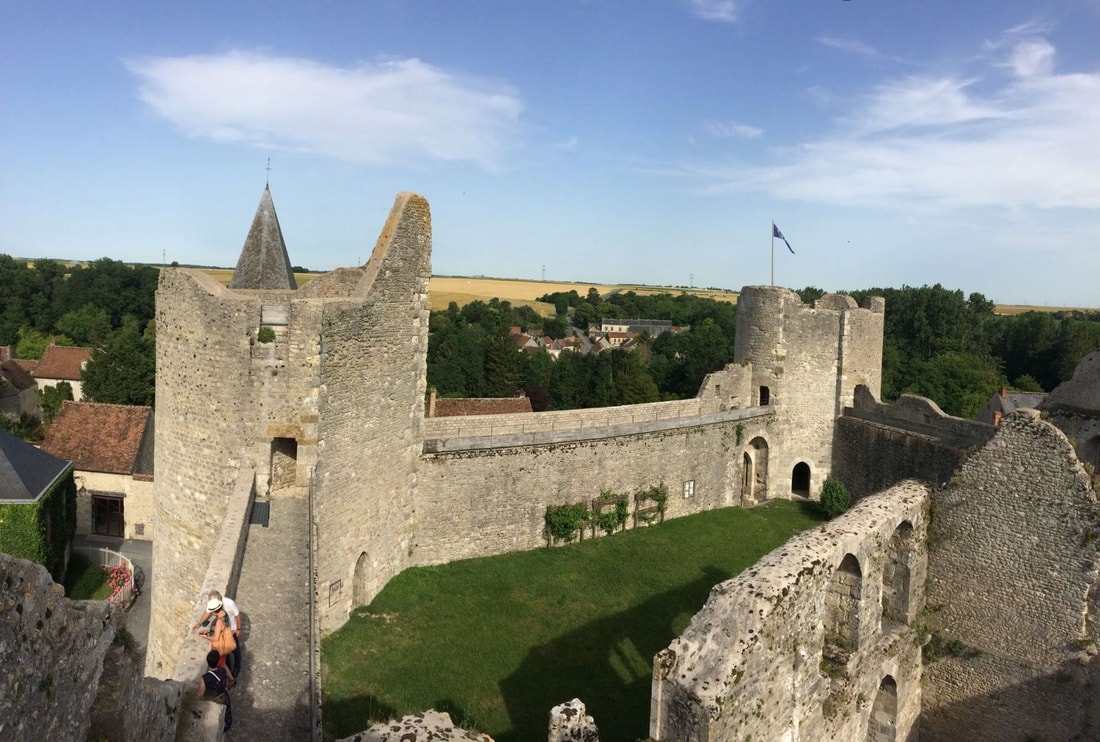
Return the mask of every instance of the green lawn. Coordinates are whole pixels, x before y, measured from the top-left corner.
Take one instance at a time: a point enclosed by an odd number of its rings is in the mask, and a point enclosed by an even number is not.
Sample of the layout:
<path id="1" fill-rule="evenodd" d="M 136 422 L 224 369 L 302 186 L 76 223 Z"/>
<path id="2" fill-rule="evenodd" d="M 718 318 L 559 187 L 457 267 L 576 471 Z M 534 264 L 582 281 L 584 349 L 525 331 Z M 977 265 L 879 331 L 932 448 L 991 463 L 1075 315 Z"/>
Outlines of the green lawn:
<path id="1" fill-rule="evenodd" d="M 794 534 L 821 522 L 814 509 L 782 500 L 749 510 L 730 508 L 671 520 L 663 524 L 569 546 L 406 570 L 386 586 L 373 602 L 322 643 L 325 734 L 329 740 L 355 734 L 375 721 L 430 708 L 449 712 L 456 724 L 490 734 L 498 742 L 525 742 L 545 738 L 549 708 L 578 696 L 595 718 L 603 742 L 644 740 L 648 733 L 652 657 L 681 633 L 715 584 L 745 569 Z"/>
<path id="2" fill-rule="evenodd" d="M 68 598 L 76 600 L 90 599 L 95 600 L 107 600 L 111 593 L 111 587 L 108 583 L 106 573 L 103 567 L 93 563 L 81 553 L 74 551 L 70 557 L 63 583 Z"/>

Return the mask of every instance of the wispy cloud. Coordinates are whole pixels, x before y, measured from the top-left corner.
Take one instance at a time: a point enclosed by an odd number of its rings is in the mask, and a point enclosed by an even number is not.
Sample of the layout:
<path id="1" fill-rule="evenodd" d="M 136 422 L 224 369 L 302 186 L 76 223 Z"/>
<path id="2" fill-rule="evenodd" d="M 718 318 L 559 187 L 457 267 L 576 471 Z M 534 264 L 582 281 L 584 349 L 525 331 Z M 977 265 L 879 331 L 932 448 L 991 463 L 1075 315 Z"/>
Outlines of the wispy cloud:
<path id="1" fill-rule="evenodd" d="M 126 67 L 140 79 L 138 96 L 158 114 L 193 136 L 274 149 L 310 152 L 344 161 L 376 164 L 411 158 L 469 161 L 491 168 L 515 142 L 522 105 L 516 93 L 503 85 L 453 74 L 417 59 L 387 60 L 344 68 L 325 65 L 312 60 L 232 50 L 223 54 L 176 57 L 154 57 L 126 60 Z"/>
<path id="2" fill-rule="evenodd" d="M 715 137 L 722 138 L 739 137 L 737 138 L 753 139 L 758 138 L 763 135 L 763 130 L 757 127 L 744 124 L 733 121 L 723 122 L 712 121 L 705 122 L 703 126 L 705 131 Z"/>
<path id="3" fill-rule="evenodd" d="M 688 6 L 693 15 L 704 20 L 731 23 L 736 22 L 738 18 L 738 0 L 688 0 Z"/>
<path id="4" fill-rule="evenodd" d="M 816 41 L 823 45 L 843 51 L 849 52 L 868 57 L 876 57 L 880 56 L 879 51 L 874 47 L 859 40 L 833 37 L 822 36 L 817 38 Z"/>
<path id="5" fill-rule="evenodd" d="M 1055 73 L 1055 49 L 1043 38 L 1014 38 L 1011 44 L 990 45 L 997 53 L 984 59 L 982 71 L 968 70 L 968 75 L 912 76 L 887 81 L 866 92 L 849 112 L 835 118 L 831 133 L 766 153 L 773 165 L 692 164 L 677 172 L 702 181 L 709 191 L 765 192 L 775 197 L 828 204 L 862 205 L 1038 207 L 1100 208 L 1100 150 L 1094 143 L 1100 127 L 1100 73 Z"/>

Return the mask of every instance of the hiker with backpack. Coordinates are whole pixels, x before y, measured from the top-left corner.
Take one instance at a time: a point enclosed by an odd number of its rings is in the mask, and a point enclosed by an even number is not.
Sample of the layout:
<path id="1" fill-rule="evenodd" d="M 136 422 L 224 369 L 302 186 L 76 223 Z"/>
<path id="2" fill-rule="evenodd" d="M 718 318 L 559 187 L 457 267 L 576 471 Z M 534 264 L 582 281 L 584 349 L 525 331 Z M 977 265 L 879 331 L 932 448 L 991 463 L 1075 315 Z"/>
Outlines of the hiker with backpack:
<path id="1" fill-rule="evenodd" d="M 208 668 L 200 679 L 198 690 L 198 696 L 226 706 L 223 732 L 228 732 L 232 724 L 232 713 L 229 689 L 234 680 L 233 675 L 226 666 L 219 666 L 220 656 L 216 650 L 211 650 L 206 657 Z"/>

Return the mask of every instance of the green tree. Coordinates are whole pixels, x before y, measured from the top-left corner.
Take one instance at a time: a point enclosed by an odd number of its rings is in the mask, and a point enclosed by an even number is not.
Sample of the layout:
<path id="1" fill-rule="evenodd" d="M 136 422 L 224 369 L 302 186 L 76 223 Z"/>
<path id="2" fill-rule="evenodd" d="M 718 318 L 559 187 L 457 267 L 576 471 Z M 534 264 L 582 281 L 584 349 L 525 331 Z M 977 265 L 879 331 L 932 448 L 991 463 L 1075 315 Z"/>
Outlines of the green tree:
<path id="1" fill-rule="evenodd" d="M 67 312 L 58 319 L 56 327 L 66 334 L 77 344 L 83 346 L 94 346 L 103 342 L 112 329 L 110 317 L 106 309 L 92 304 L 85 304 L 80 309 Z"/>
<path id="2" fill-rule="evenodd" d="M 141 323 L 136 319 L 130 318 L 110 336 L 104 346 L 93 350 L 91 357 L 82 373 L 82 391 L 85 399 L 96 402 L 153 406 L 155 394 L 155 344 L 143 336 Z"/>

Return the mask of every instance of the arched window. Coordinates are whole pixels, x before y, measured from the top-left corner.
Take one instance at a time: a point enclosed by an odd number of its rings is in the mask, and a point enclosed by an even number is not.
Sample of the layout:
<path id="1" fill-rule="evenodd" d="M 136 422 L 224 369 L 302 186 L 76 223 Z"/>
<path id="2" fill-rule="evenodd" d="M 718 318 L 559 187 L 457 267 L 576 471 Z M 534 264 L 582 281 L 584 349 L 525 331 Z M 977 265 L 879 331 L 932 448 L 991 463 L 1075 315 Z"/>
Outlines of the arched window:
<path id="1" fill-rule="evenodd" d="M 882 619 L 883 629 L 888 623 L 907 624 L 912 620 L 910 606 L 910 564 L 914 550 L 912 524 L 905 520 L 895 530 L 888 545 L 883 571 L 882 596 Z"/>
<path id="2" fill-rule="evenodd" d="M 846 665 L 850 654 L 859 648 L 859 611 L 862 589 L 862 572 L 858 561 L 855 556 L 849 553 L 843 559 L 830 581 L 826 598 L 824 627 L 825 631 L 823 653 L 825 658 L 840 665 Z"/>
<path id="3" fill-rule="evenodd" d="M 892 676 L 886 675 L 882 680 L 874 701 L 869 721 L 867 738 L 868 742 L 897 742 L 897 710 L 898 696 L 896 682 Z"/>
<path id="4" fill-rule="evenodd" d="M 357 607 L 367 605 L 373 597 L 370 593 L 370 560 L 367 552 L 362 552 L 356 563 L 353 581 L 353 607 Z"/>
<path id="5" fill-rule="evenodd" d="M 811 477 L 809 465 L 804 462 L 800 462 L 793 468 L 791 480 L 791 493 L 803 497 L 809 497 L 810 493 Z"/>

